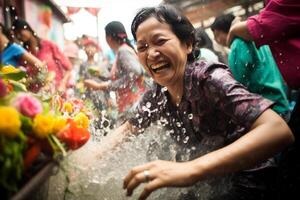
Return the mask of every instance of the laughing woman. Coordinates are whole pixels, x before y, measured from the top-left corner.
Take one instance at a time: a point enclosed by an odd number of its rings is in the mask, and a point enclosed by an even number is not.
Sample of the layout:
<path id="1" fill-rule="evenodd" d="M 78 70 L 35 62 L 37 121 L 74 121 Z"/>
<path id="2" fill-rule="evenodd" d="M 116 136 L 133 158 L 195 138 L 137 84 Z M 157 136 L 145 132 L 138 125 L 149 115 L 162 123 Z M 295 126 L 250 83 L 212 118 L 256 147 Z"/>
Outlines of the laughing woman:
<path id="1" fill-rule="evenodd" d="M 211 152 L 204 155 L 195 155 L 190 161 L 182 162 L 175 162 L 158 160 L 132 168 L 124 180 L 124 188 L 130 197 L 134 189 L 142 183 L 146 183 L 139 199 L 146 199 L 153 191 L 163 187 L 177 187 L 190 186 L 200 181 L 233 173 L 233 181 L 231 189 L 224 196 L 213 199 L 267 199 L 273 194 L 269 184 L 273 182 L 265 177 L 273 178 L 271 169 L 275 167 L 271 157 L 295 141 L 293 135 L 285 122 L 274 112 L 270 108 L 274 103 L 255 94 L 249 93 L 241 84 L 234 80 L 227 66 L 195 60 L 198 55 L 195 49 L 194 29 L 189 20 L 170 6 L 159 6 L 159 7 L 142 9 L 135 17 L 132 24 L 132 32 L 137 44 L 138 56 L 145 69 L 156 83 L 155 87 L 146 93 L 136 110 L 135 117 L 130 119 L 107 138 L 113 147 L 131 134 L 140 133 L 154 122 L 160 120 L 167 121 L 166 128 L 172 131 L 172 136 L 182 147 L 206 145 L 210 146 Z"/>

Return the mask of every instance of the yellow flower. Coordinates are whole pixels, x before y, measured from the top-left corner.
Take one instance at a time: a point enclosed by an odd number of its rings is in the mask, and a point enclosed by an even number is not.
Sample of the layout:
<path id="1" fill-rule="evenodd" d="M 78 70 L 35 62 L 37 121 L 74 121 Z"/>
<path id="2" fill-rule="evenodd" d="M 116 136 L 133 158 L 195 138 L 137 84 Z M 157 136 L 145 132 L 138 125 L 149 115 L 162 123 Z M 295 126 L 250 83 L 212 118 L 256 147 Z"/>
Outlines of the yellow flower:
<path id="1" fill-rule="evenodd" d="M 15 108 L 7 106 L 0 106 L 0 133 L 10 137 L 13 137 L 17 136 L 20 131 L 21 126 L 21 122 L 20 120 L 18 111 Z"/>
<path id="2" fill-rule="evenodd" d="M 69 113 L 72 113 L 73 111 L 73 105 L 69 102 L 65 102 L 63 105 L 63 111 L 65 111 Z"/>
<path id="3" fill-rule="evenodd" d="M 18 69 L 10 65 L 6 65 L 8 66 L 3 66 L 1 69 L 1 71 L 3 74 L 14 73 L 20 72 L 20 69 Z"/>
<path id="4" fill-rule="evenodd" d="M 53 133 L 53 129 L 55 121 L 54 117 L 51 115 L 45 115 L 39 114 L 37 115 L 36 115 L 33 121 L 33 131 L 37 137 L 41 138 L 45 138 L 46 137 L 50 134 Z"/>
<path id="5" fill-rule="evenodd" d="M 65 127 L 67 123 L 67 120 L 65 118 L 61 117 L 56 117 L 54 123 L 53 129 L 53 133 L 55 134 L 57 133 Z"/>
<path id="6" fill-rule="evenodd" d="M 76 126 L 83 128 L 88 128 L 89 124 L 89 118 L 83 113 L 82 112 L 78 113 L 74 118 L 74 122 L 78 125 Z"/>

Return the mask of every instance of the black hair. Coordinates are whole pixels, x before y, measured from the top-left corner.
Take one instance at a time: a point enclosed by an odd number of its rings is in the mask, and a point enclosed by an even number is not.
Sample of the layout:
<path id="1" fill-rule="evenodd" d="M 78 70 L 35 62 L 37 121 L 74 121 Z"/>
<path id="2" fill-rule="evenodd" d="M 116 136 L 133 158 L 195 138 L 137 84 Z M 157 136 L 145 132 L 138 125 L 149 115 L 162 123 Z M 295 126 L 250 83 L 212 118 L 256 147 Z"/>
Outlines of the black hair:
<path id="1" fill-rule="evenodd" d="M 132 45 L 129 40 L 124 26 L 121 22 L 117 21 L 113 21 L 109 23 L 105 26 L 105 32 L 107 36 L 111 36 L 113 39 L 114 40 L 120 44 L 126 43 L 129 46 L 135 51 L 134 47 Z"/>
<path id="2" fill-rule="evenodd" d="M 9 42 L 13 42 L 13 38 L 11 33 L 9 29 L 8 29 L 1 23 L 0 22 L 1 32 L 8 38 Z"/>
<path id="3" fill-rule="evenodd" d="M 232 21 L 234 20 L 235 16 L 232 14 L 225 14 L 227 15 L 222 15 L 215 18 L 215 20 L 211 26 L 212 31 L 217 30 L 225 32 L 223 33 L 228 33 L 230 29 Z"/>
<path id="4" fill-rule="evenodd" d="M 25 20 L 18 18 L 20 19 L 16 19 L 12 24 L 11 30 L 12 29 L 14 33 L 19 33 L 23 30 L 27 30 L 31 32 L 34 37 L 38 40 L 38 45 L 40 45 L 40 39 L 30 25 Z M 29 45 L 28 42 L 24 42 L 23 46 L 27 49 L 29 49 Z"/>
<path id="5" fill-rule="evenodd" d="M 135 40 L 136 40 L 136 32 L 140 24 L 149 18 L 152 17 L 156 18 L 158 21 L 164 23 L 169 24 L 173 32 L 181 42 L 192 45 L 192 51 L 188 56 L 188 62 L 193 62 L 198 56 L 200 51 L 197 47 L 196 49 L 195 29 L 191 23 L 186 17 L 173 7 L 169 5 L 161 5 L 157 7 L 150 7 L 141 9 L 136 15 L 133 20 L 131 27 L 132 34 Z"/>
<path id="6" fill-rule="evenodd" d="M 197 42 L 198 47 L 201 48 L 206 48 L 212 50 L 213 50 L 213 43 L 209 36 L 208 35 L 205 31 L 205 30 L 199 27 L 199 28 L 196 29 L 195 35 Z"/>
<path id="7" fill-rule="evenodd" d="M 197 41 L 196 46 L 199 48 L 206 48 L 212 51 L 217 55 L 219 62 L 225 63 L 227 62 L 226 60 L 220 52 L 215 50 L 213 46 L 213 42 L 212 41 L 208 35 L 205 31 L 205 30 L 200 27 L 196 29 L 196 31 L 195 36 Z"/>

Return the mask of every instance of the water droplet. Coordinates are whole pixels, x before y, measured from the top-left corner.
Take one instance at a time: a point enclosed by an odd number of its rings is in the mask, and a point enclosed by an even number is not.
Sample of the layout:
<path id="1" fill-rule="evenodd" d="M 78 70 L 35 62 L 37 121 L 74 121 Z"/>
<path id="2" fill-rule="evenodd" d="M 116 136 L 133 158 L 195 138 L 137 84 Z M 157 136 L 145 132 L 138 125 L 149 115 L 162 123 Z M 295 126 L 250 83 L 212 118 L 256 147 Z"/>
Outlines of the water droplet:
<path id="1" fill-rule="evenodd" d="M 193 114 L 191 112 L 188 116 L 188 117 L 190 120 L 193 119 Z"/>
<path id="2" fill-rule="evenodd" d="M 187 144 L 186 143 L 188 142 L 189 138 L 189 136 L 188 136 L 184 138 L 183 143 Z"/>
<path id="3" fill-rule="evenodd" d="M 167 87 L 163 87 L 161 90 L 162 92 L 166 92 L 168 90 Z"/>
<path id="4" fill-rule="evenodd" d="M 149 102 L 147 102 L 146 105 L 147 108 L 150 108 L 151 107 L 151 103 Z"/>
<path id="5" fill-rule="evenodd" d="M 181 123 L 180 122 L 176 122 L 177 127 L 181 127 Z"/>

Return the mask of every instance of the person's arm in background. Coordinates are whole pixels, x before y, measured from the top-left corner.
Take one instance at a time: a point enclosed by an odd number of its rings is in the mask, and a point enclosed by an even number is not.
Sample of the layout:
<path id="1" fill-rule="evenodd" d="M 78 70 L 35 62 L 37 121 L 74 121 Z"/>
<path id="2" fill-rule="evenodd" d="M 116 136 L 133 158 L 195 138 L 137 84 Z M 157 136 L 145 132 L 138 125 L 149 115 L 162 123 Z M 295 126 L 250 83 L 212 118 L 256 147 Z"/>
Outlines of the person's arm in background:
<path id="1" fill-rule="evenodd" d="M 122 75 L 119 79 L 109 82 L 103 82 L 99 83 L 93 80 L 85 80 L 84 82 L 86 86 L 97 90 L 110 90 L 114 91 L 121 87 L 124 88 L 129 87 L 131 83 L 135 81 L 139 76 L 143 74 L 143 71 L 142 66 L 139 62 L 136 56 L 133 52 L 126 50 L 120 50 L 117 56 L 118 61 L 121 68 L 116 69 L 121 71 Z"/>
<path id="2" fill-rule="evenodd" d="M 257 15 L 250 17 L 246 21 L 235 24 L 232 26 L 228 36 L 228 45 L 234 36 L 238 36 L 246 40 L 254 40 L 257 46 L 268 44 L 284 39 L 290 38 L 300 34 L 300 16 L 299 12 L 300 8 L 300 2 L 297 0 L 276 0 L 278 1 L 271 0 L 261 12 Z"/>
<path id="3" fill-rule="evenodd" d="M 56 44 L 52 43 L 52 47 L 53 55 L 56 61 L 59 62 L 60 62 L 61 65 L 59 66 L 63 67 L 64 73 L 64 75 L 60 85 L 58 89 L 60 91 L 64 91 L 66 88 L 68 84 L 68 82 L 71 76 L 71 73 L 72 65 L 69 59 L 61 52 L 59 48 Z"/>
<path id="4" fill-rule="evenodd" d="M 39 69 L 44 68 L 46 68 L 46 64 L 45 63 L 41 61 L 33 55 L 29 53 L 26 50 L 21 57 L 21 59 L 23 63 L 23 64 L 27 63 L 32 66 L 33 66 Z"/>
<path id="5" fill-rule="evenodd" d="M 231 46 L 230 45 L 235 37 L 239 37 L 247 41 L 253 40 L 253 39 L 249 31 L 248 32 L 247 23 L 246 21 L 242 21 L 244 22 L 240 22 L 236 23 L 233 25 L 231 27 L 227 37 L 227 46 Z"/>

